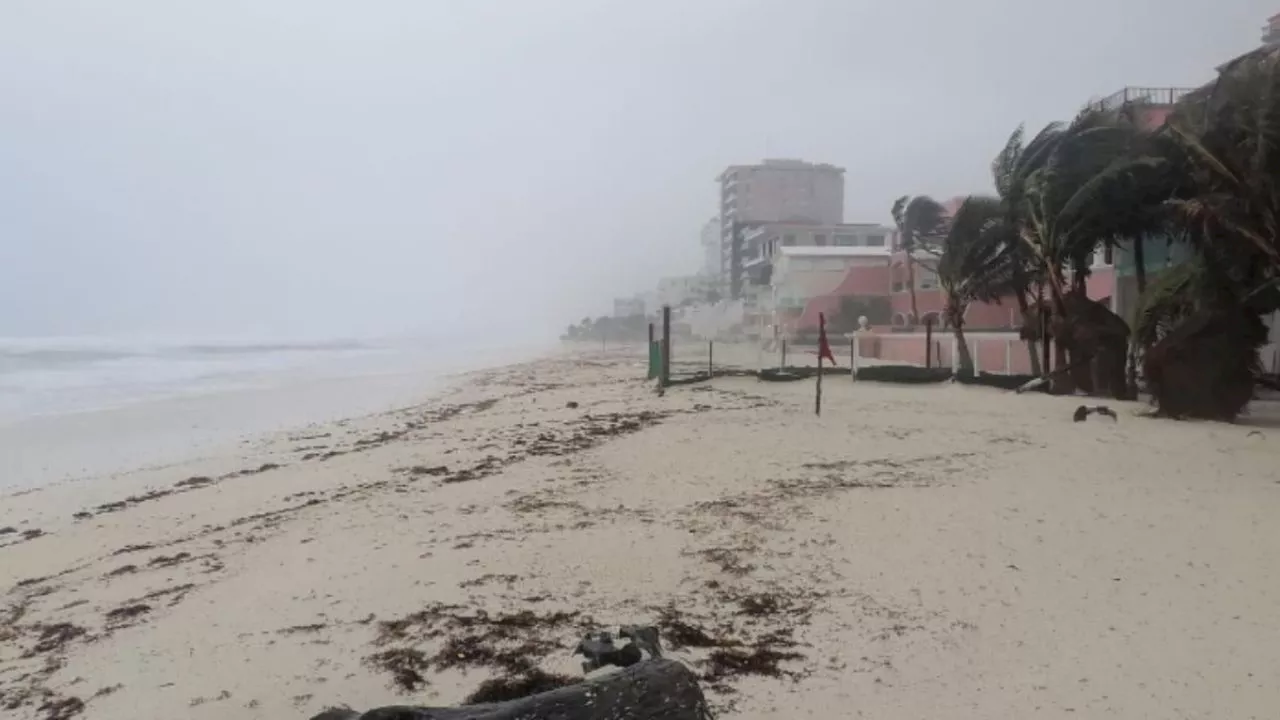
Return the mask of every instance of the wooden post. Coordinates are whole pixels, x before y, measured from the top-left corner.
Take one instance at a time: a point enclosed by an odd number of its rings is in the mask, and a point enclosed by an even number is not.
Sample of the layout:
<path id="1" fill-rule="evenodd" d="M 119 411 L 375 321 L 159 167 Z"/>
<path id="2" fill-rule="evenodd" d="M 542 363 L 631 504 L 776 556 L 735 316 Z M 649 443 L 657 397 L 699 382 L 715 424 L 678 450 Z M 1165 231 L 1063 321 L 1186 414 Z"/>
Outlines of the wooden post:
<path id="1" fill-rule="evenodd" d="M 713 341 L 708 341 L 708 377 L 709 379 L 714 377 L 713 350 Z"/>
<path id="2" fill-rule="evenodd" d="M 932 315 L 926 316 L 925 326 L 926 356 L 926 369 L 931 368 L 933 358 L 932 353 L 933 349 L 932 336 Z"/>
<path id="3" fill-rule="evenodd" d="M 980 373 L 980 338 L 972 338 L 971 353 L 973 364 L 972 373 L 974 377 L 978 377 Z"/>
<path id="4" fill-rule="evenodd" d="M 823 313 L 819 313 L 819 344 L 817 364 L 817 374 L 815 398 L 815 415 L 820 416 L 821 412 L 822 380 L 823 380 L 823 361 L 822 342 L 825 337 L 825 319 Z"/>
<path id="5" fill-rule="evenodd" d="M 1005 366 L 1005 375 L 1012 375 L 1012 349 L 1013 345 L 1012 338 L 1008 338 L 1006 341 Z"/>
<path id="6" fill-rule="evenodd" d="M 786 368 L 786 340 L 785 335 L 781 340 L 780 346 L 781 350 L 781 357 L 780 368 Z"/>
<path id="7" fill-rule="evenodd" d="M 660 360 L 655 362 L 655 342 L 654 338 L 655 332 L 655 326 L 651 321 L 648 325 L 648 343 L 646 348 L 649 365 L 647 377 L 649 379 L 660 377 Z"/>
<path id="8" fill-rule="evenodd" d="M 1039 311 L 1040 317 L 1042 349 L 1042 371 L 1044 376 L 1048 376 L 1050 372 L 1050 340 L 1047 332 L 1048 326 L 1048 321 L 1047 316 L 1043 308 L 1043 302 L 1042 300 Z"/>
<path id="9" fill-rule="evenodd" d="M 670 339 L 671 310 L 669 305 L 664 305 L 662 313 L 662 357 L 660 381 L 660 386 L 664 388 L 669 385 L 670 377 L 671 354 Z"/>

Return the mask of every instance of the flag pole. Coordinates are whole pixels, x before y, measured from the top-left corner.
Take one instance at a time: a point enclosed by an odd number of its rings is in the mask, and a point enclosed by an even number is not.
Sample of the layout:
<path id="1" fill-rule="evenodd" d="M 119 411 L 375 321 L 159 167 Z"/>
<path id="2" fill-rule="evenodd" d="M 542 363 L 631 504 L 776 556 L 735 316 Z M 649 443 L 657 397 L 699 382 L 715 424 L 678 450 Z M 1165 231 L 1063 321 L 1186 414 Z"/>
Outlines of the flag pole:
<path id="1" fill-rule="evenodd" d="M 825 318 L 823 313 L 819 313 L 819 348 L 817 364 L 817 375 L 815 399 L 815 415 L 820 416 L 821 412 L 822 387 L 823 373 L 823 364 L 824 346 L 826 341 L 825 336 Z"/>

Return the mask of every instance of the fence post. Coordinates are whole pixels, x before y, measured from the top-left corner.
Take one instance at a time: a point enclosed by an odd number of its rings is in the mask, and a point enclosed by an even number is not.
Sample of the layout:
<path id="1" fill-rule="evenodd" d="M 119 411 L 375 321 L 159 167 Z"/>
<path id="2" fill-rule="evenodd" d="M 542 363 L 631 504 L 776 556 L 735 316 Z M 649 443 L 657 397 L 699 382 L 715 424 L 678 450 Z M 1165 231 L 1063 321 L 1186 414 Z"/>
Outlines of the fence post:
<path id="1" fill-rule="evenodd" d="M 925 324 L 926 362 L 926 370 L 932 367 L 933 353 L 932 330 L 932 316 L 927 316 Z"/>
<path id="2" fill-rule="evenodd" d="M 669 385 L 671 356 L 670 333 L 671 309 L 669 305 L 664 305 L 662 315 L 663 326 L 662 331 L 662 357 L 660 381 L 660 386 L 664 388 Z"/>
<path id="3" fill-rule="evenodd" d="M 860 337 L 856 330 L 851 339 L 851 379 L 856 380 L 860 350 Z"/>
<path id="4" fill-rule="evenodd" d="M 1012 349 L 1013 343 L 1012 338 L 1007 338 L 1006 341 L 1005 366 L 1005 375 L 1012 375 Z"/>
<path id="5" fill-rule="evenodd" d="M 781 340 L 780 346 L 781 350 L 781 355 L 780 368 L 786 368 L 786 340 L 785 335 Z"/>
<path id="6" fill-rule="evenodd" d="M 713 341 L 708 340 L 708 379 L 712 379 L 714 375 L 713 352 Z"/>
<path id="7" fill-rule="evenodd" d="M 654 323 L 650 322 L 648 325 L 648 343 L 646 348 L 648 357 L 648 366 L 647 379 L 653 379 L 659 376 L 660 360 L 656 351 L 654 338 L 655 330 Z"/>
<path id="8" fill-rule="evenodd" d="M 972 340 L 971 354 L 973 363 L 972 375 L 976 378 L 980 373 L 980 339 L 975 337 Z"/>

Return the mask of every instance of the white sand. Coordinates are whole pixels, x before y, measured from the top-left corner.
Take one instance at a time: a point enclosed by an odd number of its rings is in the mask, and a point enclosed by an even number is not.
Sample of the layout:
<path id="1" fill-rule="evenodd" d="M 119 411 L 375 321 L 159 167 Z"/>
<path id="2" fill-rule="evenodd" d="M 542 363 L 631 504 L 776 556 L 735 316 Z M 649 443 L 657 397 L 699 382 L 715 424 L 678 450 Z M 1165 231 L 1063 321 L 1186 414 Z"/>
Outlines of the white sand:
<path id="1" fill-rule="evenodd" d="M 1237 426 L 1137 418 L 1138 405 L 1120 406 L 1120 421 L 1070 422 L 1077 401 L 958 386 L 900 387 L 827 378 L 824 415 L 813 417 L 813 382 L 775 384 L 735 378 L 653 394 L 636 356 L 595 354 L 584 362 L 554 359 L 477 374 L 471 383 L 421 407 L 311 429 L 227 455 L 122 476 L 109 483 L 70 483 L 0 500 L 0 551 L 0 588 L 9 588 L 0 609 L 0 704 L 6 718 L 59 717 L 47 702 L 79 697 L 87 718 L 305 718 L 329 705 L 455 704 L 491 673 L 486 669 L 425 671 L 426 687 L 405 695 L 365 659 L 382 650 L 413 647 L 433 655 L 444 637 L 375 644 L 382 623 L 440 603 L 458 603 L 455 613 L 578 610 L 603 625 L 655 620 L 662 605 L 744 646 L 780 630 L 792 632 L 800 658 L 780 664 L 789 677 L 733 677 L 707 693 L 726 716 L 911 718 L 1274 717 L 1280 702 L 1280 483 L 1280 416 L 1263 407 Z M 546 670 L 572 674 L 578 667 L 569 650 L 589 620 L 578 618 L 528 635 L 562 645 L 539 658 Z M 216 477 L 266 463 L 282 465 L 100 513 L 94 507 L 197 476 Z M 741 614 L 742 599 L 771 592 L 783 607 L 762 617 Z M 66 622 L 85 633 L 35 648 Z M 108 621 L 107 612 L 142 604 L 149 609 L 134 617 Z M 447 465 L 444 477 L 396 470 Z M 673 653 L 698 664 L 708 651 L 684 648 Z M 303 454 L 358 449 L 322 461 Z M 470 467 L 479 478 L 446 484 Z"/>

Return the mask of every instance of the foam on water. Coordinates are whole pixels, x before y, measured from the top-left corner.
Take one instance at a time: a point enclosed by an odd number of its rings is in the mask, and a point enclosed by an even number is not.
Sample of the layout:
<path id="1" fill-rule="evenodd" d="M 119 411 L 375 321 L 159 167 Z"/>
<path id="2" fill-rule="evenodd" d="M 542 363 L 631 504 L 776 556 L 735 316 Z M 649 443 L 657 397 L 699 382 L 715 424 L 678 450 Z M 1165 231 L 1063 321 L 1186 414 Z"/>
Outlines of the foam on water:
<path id="1" fill-rule="evenodd" d="M 33 340 L 0 339 L 0 493 L 61 480 L 91 477 L 218 452 L 255 437 L 320 422 L 411 405 L 440 388 L 449 374 L 512 362 L 542 353 L 547 346 L 503 343 L 468 343 L 402 339 L 362 342 L 153 342 L 68 338 Z"/>
<path id="2" fill-rule="evenodd" d="M 42 414 L 102 409 L 150 399 L 255 387 L 272 383 L 285 376 L 340 374 L 384 370 L 404 350 L 353 341 L 275 343 L 225 341 L 193 343 L 87 338 L 0 338 L 0 420 L 12 420 Z"/>

